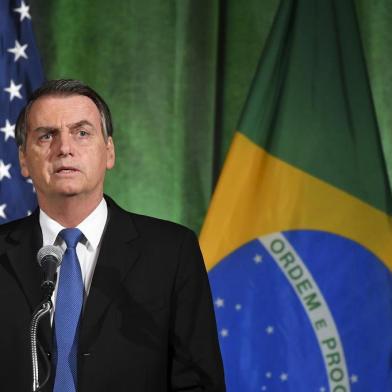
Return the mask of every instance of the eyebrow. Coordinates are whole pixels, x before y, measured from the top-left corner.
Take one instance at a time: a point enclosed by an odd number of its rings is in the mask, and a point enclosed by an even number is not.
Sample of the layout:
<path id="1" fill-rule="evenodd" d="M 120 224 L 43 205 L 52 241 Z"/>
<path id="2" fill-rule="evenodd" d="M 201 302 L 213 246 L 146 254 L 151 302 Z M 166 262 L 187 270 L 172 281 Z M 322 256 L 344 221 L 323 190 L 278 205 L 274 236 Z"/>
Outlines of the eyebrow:
<path id="1" fill-rule="evenodd" d="M 37 132 L 43 132 L 54 131 L 58 130 L 58 128 L 49 126 L 41 126 L 36 128 L 32 131 Z"/>
<path id="2" fill-rule="evenodd" d="M 75 123 L 67 124 L 67 128 L 74 128 L 72 129 L 78 128 L 82 126 L 86 126 L 86 125 L 92 128 L 94 128 L 93 124 L 91 123 L 87 120 L 82 120 L 80 121 Z"/>
<path id="3" fill-rule="evenodd" d="M 87 120 L 81 120 L 81 121 L 74 123 L 66 124 L 66 127 L 70 129 L 74 129 L 78 128 L 82 126 L 88 126 L 94 129 L 94 126 Z M 41 126 L 34 129 L 34 132 L 40 132 L 57 131 L 60 129 L 59 128 L 52 126 Z"/>

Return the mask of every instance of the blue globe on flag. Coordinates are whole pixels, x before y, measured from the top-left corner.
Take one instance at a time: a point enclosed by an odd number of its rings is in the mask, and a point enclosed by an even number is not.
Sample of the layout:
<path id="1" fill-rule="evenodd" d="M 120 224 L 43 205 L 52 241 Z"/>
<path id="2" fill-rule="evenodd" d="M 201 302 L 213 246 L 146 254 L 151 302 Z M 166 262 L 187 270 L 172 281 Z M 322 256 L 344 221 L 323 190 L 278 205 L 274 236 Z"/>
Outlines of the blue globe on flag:
<path id="1" fill-rule="evenodd" d="M 392 389 L 389 354 L 392 350 L 392 314 L 390 300 L 392 294 L 391 273 L 381 261 L 361 245 L 351 240 L 335 234 L 319 231 L 296 230 L 276 233 L 252 240 L 227 256 L 210 271 L 210 276 L 222 353 L 229 392 L 274 391 L 316 392 L 373 391 L 383 392 Z"/>

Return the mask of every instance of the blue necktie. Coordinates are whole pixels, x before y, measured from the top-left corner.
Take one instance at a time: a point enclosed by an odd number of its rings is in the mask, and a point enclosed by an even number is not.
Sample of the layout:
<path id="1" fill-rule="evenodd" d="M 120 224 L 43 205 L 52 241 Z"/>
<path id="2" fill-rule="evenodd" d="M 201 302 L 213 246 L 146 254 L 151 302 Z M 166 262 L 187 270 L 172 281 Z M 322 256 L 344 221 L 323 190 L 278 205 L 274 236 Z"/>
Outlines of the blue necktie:
<path id="1" fill-rule="evenodd" d="M 63 229 L 58 235 L 65 241 L 67 247 L 62 261 L 57 293 L 54 319 L 55 339 L 54 345 L 56 350 L 55 354 L 56 370 L 54 392 L 76 392 L 77 374 L 78 327 L 83 303 L 84 288 L 79 261 L 76 252 L 76 247 L 83 235 L 79 228 Z"/>

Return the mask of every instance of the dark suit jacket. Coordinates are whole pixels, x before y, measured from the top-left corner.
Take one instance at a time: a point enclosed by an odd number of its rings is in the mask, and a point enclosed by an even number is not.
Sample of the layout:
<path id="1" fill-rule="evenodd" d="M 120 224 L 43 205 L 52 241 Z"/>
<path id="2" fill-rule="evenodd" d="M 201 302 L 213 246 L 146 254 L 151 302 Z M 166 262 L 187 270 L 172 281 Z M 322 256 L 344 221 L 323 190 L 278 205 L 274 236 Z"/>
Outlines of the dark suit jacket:
<path id="1" fill-rule="evenodd" d="M 109 216 L 90 290 L 84 310 L 80 328 L 78 367 L 78 391 L 148 392 L 173 391 L 225 391 L 224 378 L 208 281 L 197 240 L 191 231 L 179 225 L 156 219 L 129 213 L 121 209 L 107 197 Z M 0 391 L 27 392 L 32 390 L 32 371 L 29 341 L 29 326 L 32 312 L 41 299 L 40 285 L 42 273 L 35 259 L 38 250 L 42 245 L 42 236 L 37 212 L 30 217 L 0 226 L 0 307 L 1 311 L 0 332 Z M 48 357 L 52 352 L 52 333 L 48 316 L 40 325 L 39 339 Z M 53 389 L 50 385 L 45 391 Z"/>

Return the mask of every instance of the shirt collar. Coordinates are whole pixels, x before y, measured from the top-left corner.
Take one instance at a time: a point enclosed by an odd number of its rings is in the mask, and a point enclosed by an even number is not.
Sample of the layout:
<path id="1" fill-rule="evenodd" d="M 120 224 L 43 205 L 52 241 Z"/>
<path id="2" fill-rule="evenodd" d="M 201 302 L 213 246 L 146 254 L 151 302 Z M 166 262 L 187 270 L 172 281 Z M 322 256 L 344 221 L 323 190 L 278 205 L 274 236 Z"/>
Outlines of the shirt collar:
<path id="1" fill-rule="evenodd" d="M 107 203 L 103 197 L 99 205 L 76 227 L 80 229 L 87 240 L 86 246 L 92 248 L 92 250 L 96 250 L 99 244 L 106 224 L 108 212 Z M 55 244 L 58 234 L 64 227 L 48 216 L 45 212 L 40 209 L 39 220 L 43 237 L 43 245 L 51 245 Z"/>

